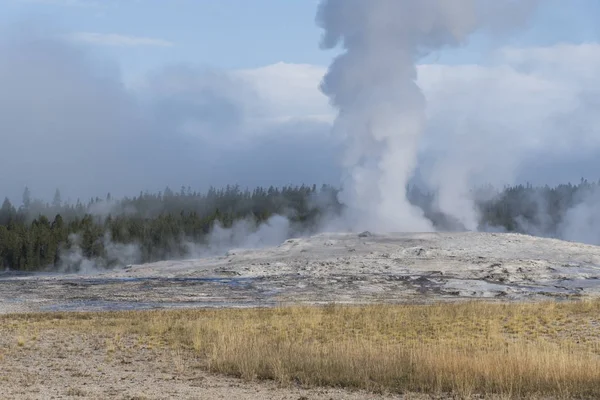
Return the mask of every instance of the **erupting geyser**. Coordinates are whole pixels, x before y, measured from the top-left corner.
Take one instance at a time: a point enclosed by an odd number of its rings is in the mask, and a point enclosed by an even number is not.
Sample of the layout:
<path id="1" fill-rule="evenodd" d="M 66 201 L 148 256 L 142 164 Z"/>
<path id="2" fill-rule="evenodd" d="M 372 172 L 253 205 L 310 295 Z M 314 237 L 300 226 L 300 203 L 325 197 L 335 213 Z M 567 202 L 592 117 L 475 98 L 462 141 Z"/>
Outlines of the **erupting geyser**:
<path id="1" fill-rule="evenodd" d="M 343 52 L 334 60 L 323 80 L 321 88 L 339 112 L 334 128 L 335 132 L 343 137 L 345 145 L 343 164 L 346 173 L 340 200 L 348 206 L 347 220 L 355 230 L 400 231 L 432 231 L 433 226 L 420 209 L 410 204 L 406 196 L 406 187 L 416 168 L 419 141 L 425 130 L 426 99 L 416 83 L 417 73 L 416 62 L 426 54 L 446 47 L 461 46 L 468 36 L 484 23 L 492 25 L 502 24 L 505 16 L 521 11 L 525 2 L 500 0 L 322 0 L 318 11 L 317 22 L 324 30 L 321 47 L 328 49 L 341 45 Z"/>

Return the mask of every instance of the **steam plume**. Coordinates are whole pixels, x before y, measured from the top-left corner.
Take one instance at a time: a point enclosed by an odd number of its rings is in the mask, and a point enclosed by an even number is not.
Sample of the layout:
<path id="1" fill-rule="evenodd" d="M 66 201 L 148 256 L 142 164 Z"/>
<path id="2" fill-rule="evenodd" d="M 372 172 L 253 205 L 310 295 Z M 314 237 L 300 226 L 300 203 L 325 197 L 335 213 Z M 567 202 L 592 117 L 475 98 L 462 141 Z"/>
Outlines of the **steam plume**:
<path id="1" fill-rule="evenodd" d="M 385 231 L 426 231 L 434 229 L 420 209 L 410 205 L 406 195 L 406 187 L 414 172 L 420 140 L 426 125 L 426 101 L 417 83 L 416 62 L 426 54 L 447 47 L 456 47 L 464 44 L 469 35 L 485 23 L 492 28 L 501 28 L 509 15 L 522 16 L 532 2 L 473 0 L 323 0 L 318 11 L 317 24 L 325 30 L 321 46 L 329 50 L 340 44 L 345 51 L 334 60 L 320 87 L 339 111 L 333 130 L 343 137 L 345 145 L 343 166 L 347 174 L 340 200 L 348 206 L 352 228 Z"/>

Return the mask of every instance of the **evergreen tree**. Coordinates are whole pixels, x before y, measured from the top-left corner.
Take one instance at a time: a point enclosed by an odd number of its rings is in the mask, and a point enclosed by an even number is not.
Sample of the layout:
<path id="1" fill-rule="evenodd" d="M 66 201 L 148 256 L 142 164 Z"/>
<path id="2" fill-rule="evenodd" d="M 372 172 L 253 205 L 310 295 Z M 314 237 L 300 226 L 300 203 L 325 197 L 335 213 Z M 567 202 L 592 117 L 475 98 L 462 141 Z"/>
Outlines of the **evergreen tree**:
<path id="1" fill-rule="evenodd" d="M 57 188 L 54 195 L 52 203 L 52 206 L 55 208 L 60 208 L 60 207 L 62 204 L 62 199 L 61 194 L 59 189 Z"/>
<path id="2" fill-rule="evenodd" d="M 28 187 L 26 186 L 23 193 L 22 198 L 22 202 L 23 206 L 26 210 L 30 208 L 31 204 L 31 193 Z"/>
<path id="3" fill-rule="evenodd" d="M 161 194 L 141 193 L 136 197 L 116 201 L 108 193 L 105 199 L 91 198 L 88 204 L 79 201 L 74 205 L 63 203 L 58 189 L 50 206 L 32 198 L 28 188 L 23 194 L 23 206 L 17 210 L 6 197 L 0 208 L 0 268 L 31 270 L 50 268 L 69 262 L 66 254 L 79 248 L 84 256 L 96 261 L 102 266 L 113 266 L 117 260 L 110 259 L 105 237 L 110 237 L 115 244 L 134 244 L 141 249 L 141 262 L 186 256 L 185 242 L 205 243 L 216 222 L 225 227 L 231 227 L 237 220 L 244 219 L 260 224 L 276 214 L 289 215 L 293 231 L 306 233 L 315 232 L 322 217 L 341 213 L 343 209 L 337 198 L 339 189 L 326 185 L 321 186 L 311 185 L 242 189 L 236 184 L 219 189 L 212 187 L 205 193 L 192 192 L 191 188 L 182 187 L 177 195 L 168 188 Z M 600 183 L 583 180 L 576 184 L 536 187 L 529 183 L 496 190 L 489 185 L 473 189 L 474 197 L 484 199 L 476 203 L 480 218 L 480 227 L 494 227 L 501 230 L 559 236 L 561 225 L 568 210 L 582 202 L 599 198 Z M 408 185 L 407 194 L 410 202 L 423 209 L 425 215 L 441 228 L 452 225 L 451 217 L 444 215 L 436 209 L 436 194 Z M 92 214 L 97 204 L 110 201 L 111 215 L 104 217 Z"/>

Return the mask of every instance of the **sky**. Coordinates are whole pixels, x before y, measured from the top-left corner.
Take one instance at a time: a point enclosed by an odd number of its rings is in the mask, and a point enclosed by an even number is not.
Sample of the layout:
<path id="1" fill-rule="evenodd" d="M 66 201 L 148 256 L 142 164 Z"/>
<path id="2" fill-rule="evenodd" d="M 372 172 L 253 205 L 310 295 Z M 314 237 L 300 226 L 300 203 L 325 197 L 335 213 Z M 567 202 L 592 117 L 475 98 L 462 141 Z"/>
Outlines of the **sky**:
<path id="1" fill-rule="evenodd" d="M 139 191 L 190 186 L 199 189 L 237 183 L 241 186 L 340 183 L 340 138 L 330 132 L 335 113 L 318 87 L 337 50 L 320 49 L 321 32 L 315 23 L 318 0 L 0 0 L 0 136 L 5 154 L 0 159 L 0 193 L 18 202 L 26 184 L 36 196 L 49 199 L 58 186 L 65 199 L 112 195 L 136 195 Z M 579 178 L 600 179 L 599 91 L 600 45 L 600 2 L 593 0 L 541 0 L 536 10 L 508 32 L 477 31 L 462 48 L 443 50 L 420 58 L 418 83 L 428 100 L 428 130 L 421 144 L 419 172 L 431 185 L 445 177 L 439 171 L 465 170 L 469 185 L 484 182 L 500 184 L 528 181 L 553 184 Z"/>

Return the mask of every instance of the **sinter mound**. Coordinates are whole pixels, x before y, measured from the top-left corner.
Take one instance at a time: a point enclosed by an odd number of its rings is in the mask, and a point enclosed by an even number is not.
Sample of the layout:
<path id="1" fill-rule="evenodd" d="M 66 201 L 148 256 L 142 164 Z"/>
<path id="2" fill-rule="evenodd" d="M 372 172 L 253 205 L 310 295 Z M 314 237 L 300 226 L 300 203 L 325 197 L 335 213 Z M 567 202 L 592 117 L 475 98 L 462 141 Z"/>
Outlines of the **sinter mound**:
<path id="1" fill-rule="evenodd" d="M 212 306 L 264 306 L 293 303 L 426 302 L 437 300 L 452 301 L 477 298 L 512 300 L 535 300 L 547 298 L 574 298 L 598 295 L 600 286 L 600 247 L 545 238 L 516 234 L 462 232 L 458 233 L 410 233 L 381 235 L 372 233 L 326 233 L 307 238 L 290 239 L 276 247 L 261 249 L 235 249 L 222 256 L 182 261 L 166 261 L 83 275 L 40 275 L 3 278 L 0 288 L 0 311 L 140 309 L 147 308 Z"/>

